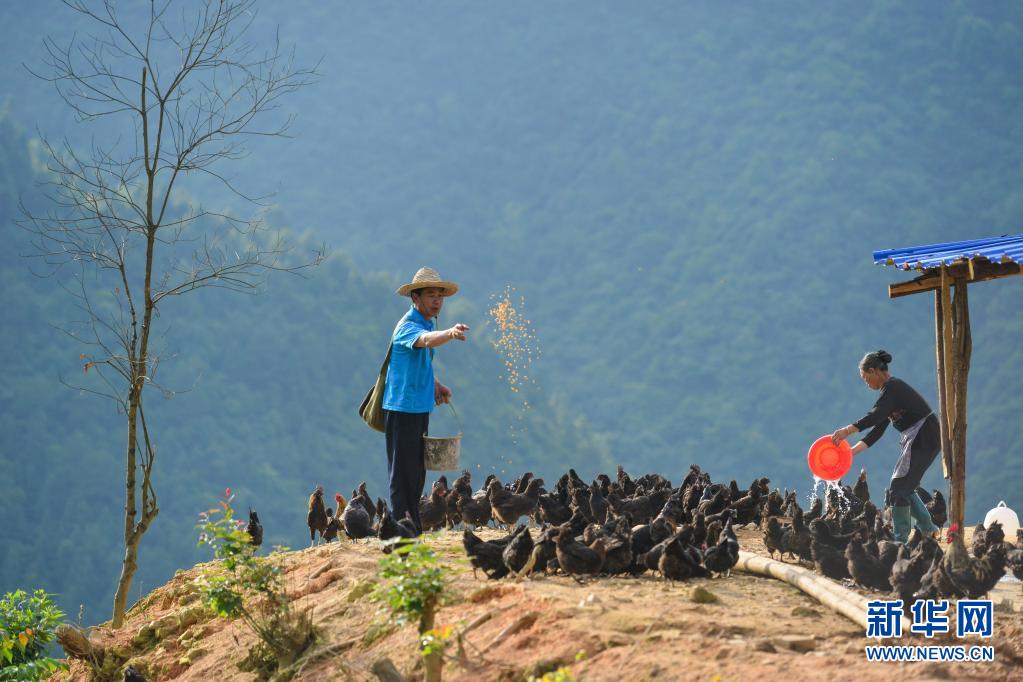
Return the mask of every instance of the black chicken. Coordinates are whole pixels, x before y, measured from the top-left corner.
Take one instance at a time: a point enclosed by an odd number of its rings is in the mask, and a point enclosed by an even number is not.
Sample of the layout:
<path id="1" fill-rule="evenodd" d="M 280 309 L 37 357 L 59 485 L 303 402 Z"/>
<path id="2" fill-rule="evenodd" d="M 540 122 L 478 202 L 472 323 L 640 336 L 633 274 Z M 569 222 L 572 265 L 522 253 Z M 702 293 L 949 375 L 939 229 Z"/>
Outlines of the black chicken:
<path id="1" fill-rule="evenodd" d="M 366 508 L 367 501 L 361 493 L 355 493 L 342 513 L 341 523 L 347 537 L 353 541 L 371 536 L 373 532 L 371 517 Z"/>
<path id="2" fill-rule="evenodd" d="M 808 528 L 804 525 L 803 510 L 796 505 L 791 525 L 784 529 L 781 540 L 781 548 L 790 555 L 800 561 L 812 562 L 811 547 L 811 536 Z"/>
<path id="3" fill-rule="evenodd" d="M 543 494 L 538 498 L 538 514 L 542 522 L 552 525 L 558 526 L 568 521 L 571 517 L 573 513 L 566 502 L 556 491 L 555 493 Z"/>
<path id="4" fill-rule="evenodd" d="M 783 541 L 784 529 L 776 516 L 772 516 L 767 519 L 767 525 L 763 533 L 763 542 L 773 560 L 776 551 L 779 555 L 780 560 L 784 560 L 785 545 Z"/>
<path id="5" fill-rule="evenodd" d="M 416 536 L 414 528 L 409 528 L 395 520 L 386 507 L 385 506 L 379 514 L 379 518 L 376 535 L 379 539 L 384 541 L 396 538 L 401 538 L 410 539 Z"/>
<path id="6" fill-rule="evenodd" d="M 1023 580 L 1023 547 L 1019 546 L 1023 544 L 1018 541 L 1015 549 L 1008 550 L 1006 558 L 1006 566 L 1018 580 Z"/>
<path id="7" fill-rule="evenodd" d="M 314 545 L 316 533 L 319 532 L 321 539 L 328 525 L 328 517 L 323 499 L 324 490 L 322 485 L 318 485 L 312 494 L 309 498 L 308 505 L 307 524 L 310 531 L 311 546 Z"/>
<path id="8" fill-rule="evenodd" d="M 938 489 L 933 490 L 933 496 L 921 487 L 917 487 L 916 492 L 925 504 L 929 512 L 933 522 L 940 528 L 944 527 L 948 520 L 946 503 L 944 497 Z"/>
<path id="9" fill-rule="evenodd" d="M 1007 547 L 1004 542 L 989 544 L 983 557 L 971 559 L 966 551 L 961 531 L 954 523 L 948 533 L 951 543 L 943 559 L 947 573 L 956 589 L 956 597 L 964 595 L 971 599 L 977 599 L 983 596 L 994 587 L 1004 574 L 1007 561 Z"/>
<path id="10" fill-rule="evenodd" d="M 703 577 L 708 575 L 707 569 L 702 566 L 700 562 L 699 552 L 685 542 L 685 533 L 679 532 L 666 541 L 658 561 L 657 569 L 665 579 L 675 581 L 686 580 L 692 577 Z"/>
<path id="11" fill-rule="evenodd" d="M 978 558 L 982 557 L 990 548 L 997 544 L 1004 542 L 1005 534 L 999 521 L 993 521 L 989 527 L 985 529 L 983 523 L 979 523 L 975 530 L 972 545 L 973 555 Z"/>
<path id="12" fill-rule="evenodd" d="M 870 502 L 870 496 L 866 470 L 862 469 L 856 482 L 852 490 L 852 494 L 857 498 L 864 503 Z"/>
<path id="13" fill-rule="evenodd" d="M 810 510 L 804 514 L 804 522 L 809 525 L 812 521 L 821 517 L 823 509 L 823 499 L 819 497 L 815 497 L 813 502 L 811 504 Z"/>
<path id="14" fill-rule="evenodd" d="M 508 574 L 508 569 L 503 560 L 503 550 L 512 536 L 495 541 L 484 541 L 473 533 L 469 528 L 463 530 L 463 546 L 473 568 L 475 578 L 477 569 L 482 570 L 489 579 L 501 579 Z"/>
<path id="15" fill-rule="evenodd" d="M 889 574 L 878 558 L 868 553 L 862 541 L 857 538 L 853 538 L 849 542 L 845 551 L 849 572 L 853 580 L 861 586 L 886 592 L 891 591 L 891 585 L 889 581 Z"/>
<path id="16" fill-rule="evenodd" d="M 589 509 L 595 523 L 601 524 L 606 523 L 609 506 L 607 501 L 596 482 L 591 485 L 589 501 Z"/>
<path id="17" fill-rule="evenodd" d="M 556 544 L 556 555 L 560 569 L 567 574 L 574 576 L 581 575 L 594 575 L 600 572 L 606 552 L 603 539 L 599 538 L 588 547 L 576 541 L 571 528 L 566 525 L 561 527 Z"/>
<path id="18" fill-rule="evenodd" d="M 371 525 L 373 524 L 375 516 L 376 510 L 368 491 L 365 482 L 361 482 L 358 487 L 358 496 L 361 497 L 361 503 L 366 511 Z M 355 498 L 357 494 L 353 493 L 352 497 Z"/>
<path id="19" fill-rule="evenodd" d="M 124 669 L 123 676 L 123 682 L 147 682 L 147 680 L 133 665 L 129 665 Z"/>
<path id="20" fill-rule="evenodd" d="M 328 517 L 328 521 L 327 526 L 322 536 L 323 540 L 328 543 L 337 539 L 340 528 L 340 520 L 336 517 L 332 508 L 327 508 L 326 512 Z"/>
<path id="21" fill-rule="evenodd" d="M 631 536 L 632 553 L 636 556 L 649 552 L 653 547 L 671 536 L 673 531 L 667 520 L 659 516 L 650 523 L 632 527 Z"/>
<path id="22" fill-rule="evenodd" d="M 730 508 L 736 513 L 735 523 L 740 526 L 755 522 L 757 516 L 759 512 L 760 503 L 762 495 L 758 486 L 754 484 L 748 493 L 741 497 L 732 501 Z"/>
<path id="23" fill-rule="evenodd" d="M 447 517 L 447 505 L 444 488 L 437 481 L 433 485 L 430 496 L 424 498 L 419 501 L 419 509 L 420 521 L 424 530 L 427 531 L 443 528 L 445 525 Z"/>
<path id="24" fill-rule="evenodd" d="M 920 589 L 923 576 L 931 565 L 936 554 L 940 553 L 940 548 L 932 538 L 925 538 L 911 549 L 910 542 L 900 548 L 898 557 L 892 567 L 890 577 L 890 582 L 894 591 L 903 601 L 907 607 L 915 601 L 914 594 Z M 913 530 L 915 534 L 920 535 L 919 530 Z"/>
<path id="25" fill-rule="evenodd" d="M 489 500 L 486 496 L 478 497 L 474 496 L 466 497 L 460 495 L 457 505 L 458 510 L 464 523 L 474 528 L 487 525 L 492 520 L 492 512 Z"/>
<path id="26" fill-rule="evenodd" d="M 814 563 L 815 570 L 825 576 L 835 580 L 841 580 L 850 578 L 847 561 L 843 549 L 838 549 L 827 541 L 830 531 L 825 523 L 819 519 L 812 521 L 810 526 L 811 534 L 811 556 Z"/>
<path id="27" fill-rule="evenodd" d="M 636 485 L 624 470 L 623 466 L 619 464 L 617 467 L 617 481 L 619 493 L 627 497 L 632 496 L 636 490 Z"/>
<path id="28" fill-rule="evenodd" d="M 250 507 L 249 510 L 249 520 L 246 531 L 250 537 L 251 544 L 255 547 L 261 546 L 263 539 L 263 528 L 260 522 L 256 511 Z"/>
<path id="29" fill-rule="evenodd" d="M 603 571 L 610 575 L 617 575 L 632 572 L 634 558 L 632 549 L 631 532 L 627 519 L 619 517 L 612 532 L 604 540 L 605 552 Z"/>
<path id="30" fill-rule="evenodd" d="M 534 547 L 534 541 L 526 525 L 519 525 L 513 532 L 509 541 L 502 553 L 502 559 L 505 565 L 511 573 L 518 574 L 526 564 Z"/>
<path id="31" fill-rule="evenodd" d="M 707 549 L 704 558 L 704 565 L 711 575 L 728 575 L 739 559 L 739 545 L 730 520 L 725 525 L 721 532 L 719 541 L 713 546 Z"/>

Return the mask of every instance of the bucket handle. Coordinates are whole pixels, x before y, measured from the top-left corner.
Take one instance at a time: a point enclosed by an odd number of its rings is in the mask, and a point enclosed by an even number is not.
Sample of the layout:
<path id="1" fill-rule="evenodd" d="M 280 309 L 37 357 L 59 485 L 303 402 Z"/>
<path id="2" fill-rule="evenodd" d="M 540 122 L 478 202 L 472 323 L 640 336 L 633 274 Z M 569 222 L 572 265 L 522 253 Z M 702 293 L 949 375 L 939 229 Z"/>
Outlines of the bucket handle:
<path id="1" fill-rule="evenodd" d="M 458 424 L 459 432 L 460 434 L 464 432 L 461 421 L 451 402 L 450 401 L 446 403 L 451 410 Z"/>

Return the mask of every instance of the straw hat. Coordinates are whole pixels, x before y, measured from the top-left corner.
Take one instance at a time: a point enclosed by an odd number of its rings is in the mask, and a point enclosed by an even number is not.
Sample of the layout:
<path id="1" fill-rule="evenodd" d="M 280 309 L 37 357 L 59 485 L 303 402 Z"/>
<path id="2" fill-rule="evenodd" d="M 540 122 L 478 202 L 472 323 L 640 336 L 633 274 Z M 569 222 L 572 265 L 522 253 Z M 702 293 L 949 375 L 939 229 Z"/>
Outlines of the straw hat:
<path id="1" fill-rule="evenodd" d="M 411 282 L 402 286 L 397 289 L 396 293 L 401 296 L 409 296 L 412 291 L 423 288 L 432 287 L 440 288 L 444 290 L 443 295 L 448 296 L 455 294 L 458 290 L 458 285 L 449 281 L 442 280 L 439 274 L 431 268 L 427 267 L 422 267 L 415 274 Z"/>

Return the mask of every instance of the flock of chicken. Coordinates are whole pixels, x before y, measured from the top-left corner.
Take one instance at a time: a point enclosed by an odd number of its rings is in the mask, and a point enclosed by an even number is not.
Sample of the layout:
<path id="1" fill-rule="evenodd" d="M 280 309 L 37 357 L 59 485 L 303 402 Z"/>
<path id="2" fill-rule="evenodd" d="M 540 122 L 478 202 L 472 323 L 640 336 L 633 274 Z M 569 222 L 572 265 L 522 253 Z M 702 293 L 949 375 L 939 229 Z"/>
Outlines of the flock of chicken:
<path id="1" fill-rule="evenodd" d="M 986 529 L 982 523 L 975 528 L 970 557 L 960 528 L 954 524 L 947 532 L 948 549 L 943 550 L 938 540 L 913 529 L 906 543 L 895 542 L 890 525 L 871 501 L 865 471 L 861 473 L 854 487 L 842 486 L 829 488 L 826 509 L 820 497 L 815 499 L 809 511 L 804 512 L 793 493 L 783 496 L 780 514 L 768 513 L 763 528 L 764 543 L 772 557 L 777 553 L 783 562 L 786 555 L 813 566 L 817 572 L 836 580 L 851 580 L 859 586 L 883 592 L 892 592 L 908 604 L 920 599 L 978 598 L 989 592 L 1010 568 L 1017 578 L 1023 579 L 1023 531 L 1016 539 L 1017 548 L 1006 542 L 1001 526 L 995 521 Z M 947 510 L 940 490 L 932 496 L 920 487 L 917 491 L 925 502 L 934 522 L 940 529 L 947 521 Z M 787 517 L 790 521 L 783 524 L 779 516 Z"/>
<path id="2" fill-rule="evenodd" d="M 815 498 L 808 512 L 799 505 L 795 492 L 770 491 L 767 478 L 756 478 L 745 491 L 733 480 L 727 485 L 716 483 L 695 464 L 676 488 L 660 474 L 649 474 L 634 480 L 619 465 L 615 481 L 603 473 L 587 484 L 570 468 L 548 493 L 543 480 L 527 473 L 506 486 L 491 474 L 479 490 L 472 490 L 470 472 L 464 471 L 451 487 L 442 475 L 420 501 L 419 514 L 424 531 L 463 527 L 463 546 L 474 568 L 492 579 L 558 571 L 574 577 L 601 575 L 638 575 L 650 569 L 673 581 L 727 574 L 738 560 L 739 546 L 732 526 L 758 524 L 769 554 L 811 565 L 820 573 L 835 580 L 850 580 L 865 588 L 894 593 L 905 600 L 982 596 L 1009 570 L 1023 580 L 1023 530 L 1013 548 L 997 523 L 975 529 L 970 556 L 959 528 L 948 529 L 948 548 L 943 550 L 938 540 L 914 529 L 907 544 L 895 542 L 885 515 L 871 502 L 864 470 L 853 487 L 830 487 L 825 499 Z M 334 508 L 326 507 L 322 485 L 309 498 L 308 524 L 311 542 L 336 540 L 342 532 L 353 541 L 374 536 L 382 540 L 416 537 L 412 518 L 394 519 L 382 498 L 373 503 L 363 482 L 347 501 L 337 492 Z M 948 521 L 942 493 L 918 490 L 939 528 Z M 502 538 L 485 542 L 472 531 L 492 523 L 511 532 Z M 533 529 L 518 523 L 524 518 L 537 524 Z"/>

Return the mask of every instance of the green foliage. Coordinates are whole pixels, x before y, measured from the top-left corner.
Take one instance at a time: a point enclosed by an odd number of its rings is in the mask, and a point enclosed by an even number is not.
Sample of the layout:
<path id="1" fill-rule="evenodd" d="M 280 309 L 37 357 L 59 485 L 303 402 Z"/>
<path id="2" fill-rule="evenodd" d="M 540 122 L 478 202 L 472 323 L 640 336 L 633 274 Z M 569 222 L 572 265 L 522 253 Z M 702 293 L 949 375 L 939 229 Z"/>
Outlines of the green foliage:
<path id="1" fill-rule="evenodd" d="M 445 626 L 428 630 L 420 635 L 420 654 L 425 657 L 434 656 L 443 656 L 450 641 L 453 630 L 452 625 L 445 625 Z"/>
<path id="2" fill-rule="evenodd" d="M 35 591 L 31 596 L 22 590 L 6 593 L 0 600 L 0 682 L 17 682 L 46 679 L 59 669 L 66 669 L 67 665 L 46 655 L 47 644 L 54 640 L 56 628 L 64 618 L 64 614 L 45 591 L 40 589 Z"/>
<path id="3" fill-rule="evenodd" d="M 389 580 L 375 590 L 375 598 L 384 601 L 390 609 L 391 616 L 400 624 L 412 620 L 422 623 L 424 616 L 432 617 L 432 613 L 444 594 L 446 586 L 446 571 L 440 563 L 434 550 L 423 540 L 410 542 L 397 539 L 391 543 L 392 551 L 380 560 L 380 576 Z M 426 635 L 421 626 L 421 634 Z"/>
<path id="4" fill-rule="evenodd" d="M 562 666 L 553 671 L 545 673 L 540 677 L 532 676 L 528 676 L 528 682 L 574 682 L 576 678 L 568 667 Z"/>
<path id="5" fill-rule="evenodd" d="M 211 547 L 219 564 L 203 576 L 200 588 L 204 604 L 220 616 L 227 618 L 240 618 L 260 639 L 243 664 L 246 669 L 257 673 L 263 678 L 268 678 L 275 672 L 289 668 L 315 641 L 316 633 L 309 612 L 296 610 L 287 594 L 284 582 L 284 568 L 279 554 L 275 557 L 257 557 L 244 523 L 234 518 L 233 497 L 228 487 L 218 506 L 200 514 L 200 543 Z"/>

